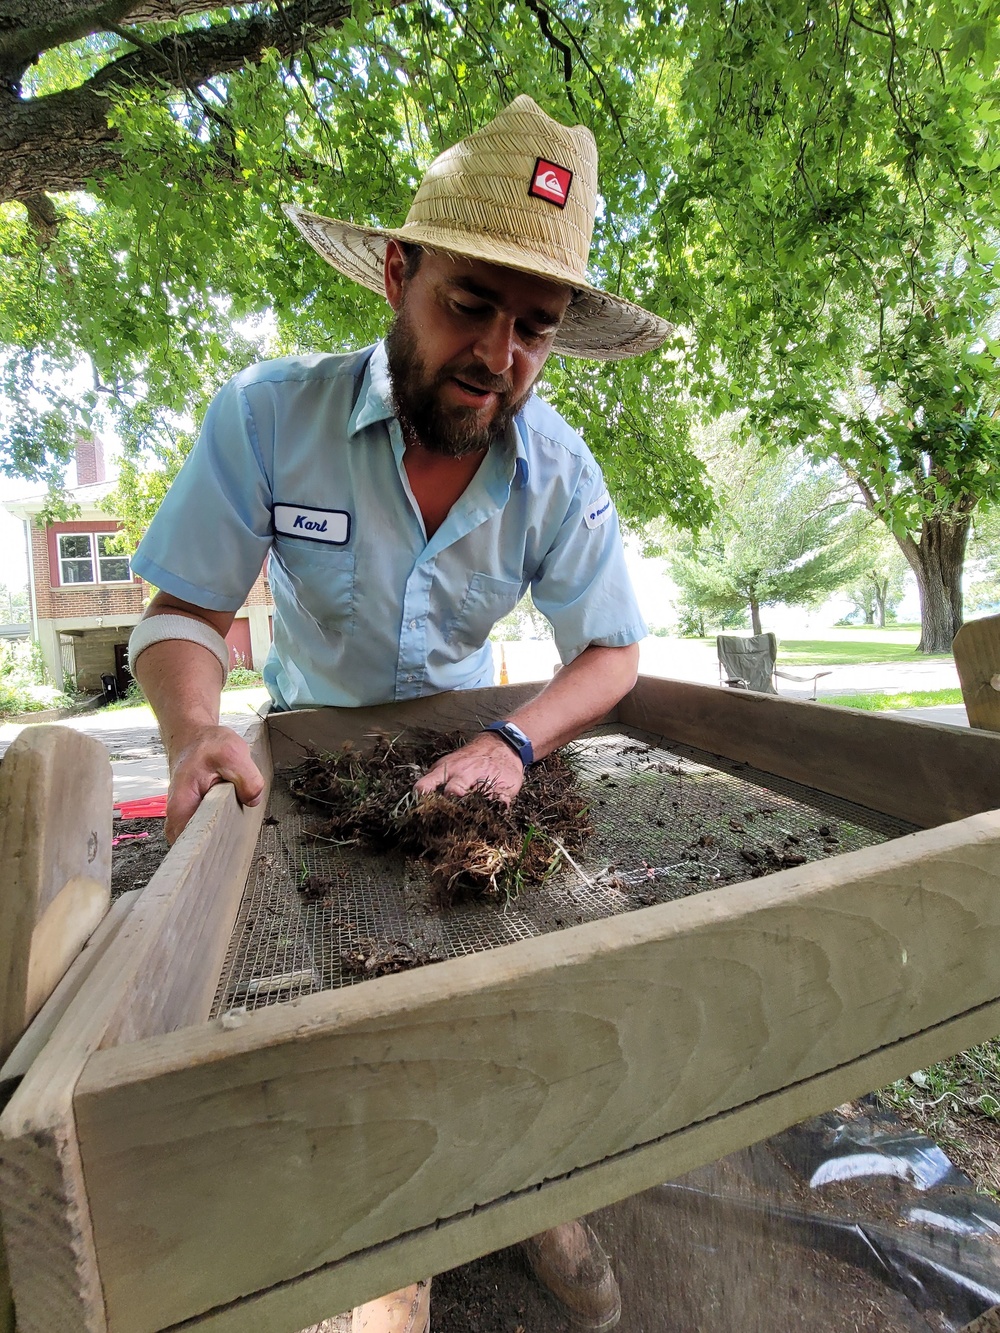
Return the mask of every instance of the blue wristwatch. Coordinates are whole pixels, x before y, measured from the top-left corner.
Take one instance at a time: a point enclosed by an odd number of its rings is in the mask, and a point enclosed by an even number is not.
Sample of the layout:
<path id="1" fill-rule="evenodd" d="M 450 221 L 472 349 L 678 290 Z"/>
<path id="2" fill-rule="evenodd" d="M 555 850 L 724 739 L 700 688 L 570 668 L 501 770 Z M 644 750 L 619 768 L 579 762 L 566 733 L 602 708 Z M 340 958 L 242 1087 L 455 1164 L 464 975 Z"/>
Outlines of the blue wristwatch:
<path id="1" fill-rule="evenodd" d="M 521 760 L 522 764 L 525 768 L 535 761 L 531 742 L 522 730 L 513 723 L 509 721 L 498 720 L 486 725 L 483 730 L 495 732 L 511 747 Z"/>

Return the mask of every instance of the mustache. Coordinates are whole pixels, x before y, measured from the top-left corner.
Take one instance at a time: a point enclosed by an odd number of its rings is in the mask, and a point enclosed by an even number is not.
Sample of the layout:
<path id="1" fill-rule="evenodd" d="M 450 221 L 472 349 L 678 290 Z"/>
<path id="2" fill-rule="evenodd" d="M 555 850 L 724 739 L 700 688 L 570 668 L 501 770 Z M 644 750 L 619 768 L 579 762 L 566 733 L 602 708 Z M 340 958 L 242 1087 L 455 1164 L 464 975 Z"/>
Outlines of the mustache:
<path id="1" fill-rule="evenodd" d="M 513 386 L 511 377 L 493 374 L 480 365 L 467 363 L 460 366 L 445 367 L 437 376 L 439 384 L 444 384 L 448 379 L 457 378 L 476 388 L 499 395 L 508 395 L 512 392 Z"/>

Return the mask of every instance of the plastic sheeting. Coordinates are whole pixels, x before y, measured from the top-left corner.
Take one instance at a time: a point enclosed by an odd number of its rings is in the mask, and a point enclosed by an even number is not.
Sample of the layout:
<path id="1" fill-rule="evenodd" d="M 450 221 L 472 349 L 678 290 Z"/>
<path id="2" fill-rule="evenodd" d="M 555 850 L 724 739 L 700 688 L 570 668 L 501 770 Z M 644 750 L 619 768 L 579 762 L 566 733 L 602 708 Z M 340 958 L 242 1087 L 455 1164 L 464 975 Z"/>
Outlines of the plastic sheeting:
<path id="1" fill-rule="evenodd" d="M 660 1204 L 695 1229 L 711 1221 L 720 1280 L 724 1280 L 726 1237 L 737 1243 L 740 1234 L 794 1249 L 783 1249 L 785 1276 L 796 1250 L 803 1264 L 809 1255 L 826 1254 L 840 1266 L 846 1264 L 894 1296 L 885 1324 L 857 1320 L 857 1327 L 958 1330 L 1000 1302 L 1000 1208 L 953 1165 L 940 1147 L 867 1101 L 860 1107 L 843 1108 L 796 1126 L 775 1137 L 659 1188 Z M 794 1327 L 796 1321 L 774 1307 L 767 1317 L 772 1328 Z"/>

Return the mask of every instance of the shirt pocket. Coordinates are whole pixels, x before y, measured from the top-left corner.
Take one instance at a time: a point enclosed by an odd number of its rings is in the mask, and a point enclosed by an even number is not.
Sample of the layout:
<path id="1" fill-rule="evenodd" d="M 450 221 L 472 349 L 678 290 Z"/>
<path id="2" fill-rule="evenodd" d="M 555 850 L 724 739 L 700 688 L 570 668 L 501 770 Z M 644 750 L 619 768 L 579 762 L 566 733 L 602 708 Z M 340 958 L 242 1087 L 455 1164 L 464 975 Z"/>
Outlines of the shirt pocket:
<path id="1" fill-rule="evenodd" d="M 346 634 L 353 632 L 355 617 L 355 553 L 349 550 L 330 548 L 317 543 L 277 538 L 273 545 L 269 580 L 278 597 L 282 586 L 300 613 L 310 616 L 322 630 Z"/>
<path id="2" fill-rule="evenodd" d="M 474 649 L 480 648 L 485 642 L 494 625 L 514 608 L 521 596 L 521 584 L 477 572 L 471 579 L 467 593 L 457 616 L 449 627 L 448 637 L 451 642 Z"/>

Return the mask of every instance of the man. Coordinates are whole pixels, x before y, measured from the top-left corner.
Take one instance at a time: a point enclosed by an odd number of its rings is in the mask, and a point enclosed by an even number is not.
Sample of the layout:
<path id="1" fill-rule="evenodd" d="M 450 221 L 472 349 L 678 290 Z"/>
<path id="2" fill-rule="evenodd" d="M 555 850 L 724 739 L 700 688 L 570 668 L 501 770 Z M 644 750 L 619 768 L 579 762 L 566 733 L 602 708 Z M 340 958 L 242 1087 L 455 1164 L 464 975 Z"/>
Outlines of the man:
<path id="1" fill-rule="evenodd" d="M 535 602 L 552 623 L 564 667 L 537 697 L 436 764 L 415 786 L 460 794 L 482 783 L 507 801 L 520 789 L 525 766 L 573 738 L 610 709 L 634 682 L 644 625 L 628 580 L 614 510 L 596 463 L 578 436 L 531 392 L 551 352 L 612 359 L 657 347 L 670 329 L 658 317 L 587 284 L 586 267 L 596 203 L 596 148 L 588 129 L 558 124 L 522 95 L 488 126 L 441 155 L 430 167 L 401 230 L 363 228 L 287 208 L 294 223 L 328 263 L 386 296 L 395 316 L 385 343 L 350 355 L 288 358 L 248 369 L 222 390 L 207 413 L 201 436 L 133 560 L 133 568 L 161 590 L 131 638 L 133 667 L 159 719 L 172 773 L 166 835 L 175 839 L 212 784 L 230 780 L 245 805 L 259 801 L 263 783 L 241 738 L 218 725 L 219 697 L 229 659 L 223 638 L 267 554 L 275 606 L 274 640 L 264 673 L 275 707 L 358 706 L 492 683 L 491 629 L 531 585 Z M 617 1324 L 621 1304 L 607 1258 L 586 1223 L 572 1222 L 536 1237 L 524 1247 L 534 1270 L 581 1327 L 602 1331 Z M 418 1284 L 353 1312 L 357 1333 L 423 1333 L 429 1318 L 429 1284 Z"/>

